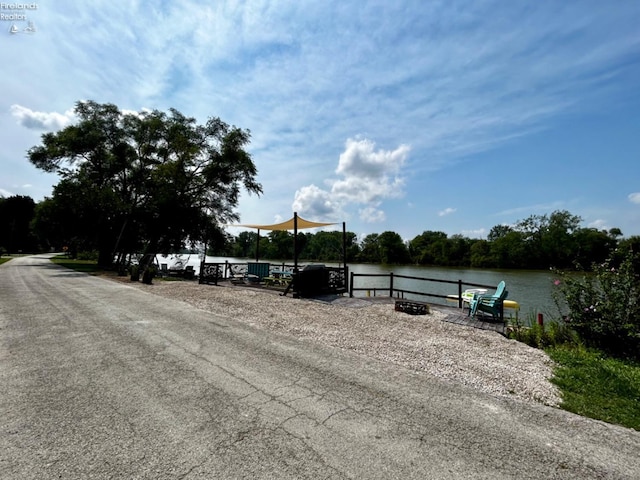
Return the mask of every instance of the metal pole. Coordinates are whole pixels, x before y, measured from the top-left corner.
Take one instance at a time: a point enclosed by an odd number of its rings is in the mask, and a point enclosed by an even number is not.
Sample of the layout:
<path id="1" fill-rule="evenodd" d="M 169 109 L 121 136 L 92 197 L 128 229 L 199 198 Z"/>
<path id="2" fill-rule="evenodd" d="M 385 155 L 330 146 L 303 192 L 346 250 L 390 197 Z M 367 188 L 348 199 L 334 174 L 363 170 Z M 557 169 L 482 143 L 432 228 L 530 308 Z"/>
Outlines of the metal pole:
<path id="1" fill-rule="evenodd" d="M 342 222 L 343 230 L 343 258 L 344 278 L 345 282 L 347 282 L 346 288 L 348 291 L 349 287 L 348 281 L 349 281 L 348 275 L 347 258 L 346 233 L 346 222 Z"/>
<path id="2" fill-rule="evenodd" d="M 258 227 L 257 231 L 257 235 L 256 250 L 256 264 L 259 260 L 259 248 L 260 234 L 260 230 Z"/>
<path id="3" fill-rule="evenodd" d="M 294 273 L 297 273 L 298 269 L 298 258 L 297 237 L 297 212 L 294 212 Z"/>
<path id="4" fill-rule="evenodd" d="M 354 274 L 355 273 L 351 272 L 350 277 L 350 281 L 349 292 L 350 292 L 349 296 L 352 297 L 353 297 L 353 288 L 354 278 Z"/>
<path id="5" fill-rule="evenodd" d="M 298 219 L 297 212 L 294 212 L 294 266 L 292 278 L 292 282 L 289 284 L 293 289 L 293 294 L 294 298 L 298 298 L 300 289 L 298 269 L 298 261 L 297 230 L 297 221 Z M 284 291 L 286 292 L 288 289 Z"/>

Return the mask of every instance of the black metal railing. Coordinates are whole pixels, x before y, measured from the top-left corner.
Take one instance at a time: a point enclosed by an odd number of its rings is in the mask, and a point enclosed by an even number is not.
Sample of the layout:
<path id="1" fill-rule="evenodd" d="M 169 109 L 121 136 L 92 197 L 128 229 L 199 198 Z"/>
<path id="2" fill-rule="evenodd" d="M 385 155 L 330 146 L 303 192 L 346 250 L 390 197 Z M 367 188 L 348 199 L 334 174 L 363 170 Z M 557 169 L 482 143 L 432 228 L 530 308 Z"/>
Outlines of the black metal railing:
<path id="1" fill-rule="evenodd" d="M 463 287 L 477 287 L 491 289 L 495 289 L 496 285 L 489 285 L 466 282 L 459 280 L 447 280 L 394 274 L 393 272 L 385 274 L 368 274 L 351 272 L 349 293 L 352 298 L 355 292 L 361 291 L 372 292 L 375 297 L 378 292 L 383 292 L 387 293 L 389 297 L 405 298 L 405 295 L 411 295 L 438 298 L 446 300 L 451 299 L 451 295 L 445 295 L 429 292 L 426 285 L 424 289 L 416 290 L 412 290 L 404 288 L 400 288 L 394 284 L 394 280 L 398 279 L 418 281 L 419 282 L 430 282 L 450 284 L 457 286 L 457 295 L 458 307 L 462 308 L 463 299 L 462 294 L 464 291 Z M 363 278 L 388 278 L 388 284 L 384 286 L 356 286 L 356 279 Z"/>
<path id="2" fill-rule="evenodd" d="M 296 265 L 284 263 L 257 264 L 253 262 L 234 263 L 225 261 L 225 262 L 210 263 L 202 262 L 200 266 L 199 283 L 204 284 L 212 284 L 217 285 L 219 281 L 233 279 L 241 279 L 253 276 L 256 272 L 260 271 L 260 277 L 264 277 L 266 272 L 265 268 L 268 268 L 268 276 L 281 276 L 284 274 L 293 276 Z M 348 275 L 348 267 L 322 267 L 328 272 L 328 284 L 326 288 L 326 293 L 332 293 L 339 294 L 349 292 Z M 304 265 L 298 265 L 298 271 L 304 270 Z"/>

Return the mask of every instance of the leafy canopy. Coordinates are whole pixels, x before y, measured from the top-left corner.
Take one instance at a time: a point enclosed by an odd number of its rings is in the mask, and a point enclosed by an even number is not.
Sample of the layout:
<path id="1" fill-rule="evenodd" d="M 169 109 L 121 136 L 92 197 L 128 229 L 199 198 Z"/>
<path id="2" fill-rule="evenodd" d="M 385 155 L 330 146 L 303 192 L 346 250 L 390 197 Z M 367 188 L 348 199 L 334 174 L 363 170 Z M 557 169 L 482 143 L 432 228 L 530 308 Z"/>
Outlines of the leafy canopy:
<path id="1" fill-rule="evenodd" d="M 89 101 L 77 103 L 75 110 L 79 122 L 56 132 L 43 135 L 41 145 L 30 148 L 28 158 L 39 169 L 60 174 L 62 180 L 55 188 L 48 213 L 64 225 L 67 241 L 82 243 L 84 248 L 92 247 L 100 252 L 101 263 L 108 263 L 115 253 L 129 253 L 144 247 L 149 252 L 165 253 L 183 247 L 187 241 L 194 242 L 204 240 L 220 229 L 219 224 L 238 220 L 235 210 L 242 187 L 250 193 L 260 194 L 263 190 L 255 178 L 257 171 L 249 153 L 245 150 L 250 138 L 250 132 L 227 124 L 218 118 L 211 118 L 203 125 L 173 109 L 166 113 L 159 111 L 124 112 L 114 105 Z"/>

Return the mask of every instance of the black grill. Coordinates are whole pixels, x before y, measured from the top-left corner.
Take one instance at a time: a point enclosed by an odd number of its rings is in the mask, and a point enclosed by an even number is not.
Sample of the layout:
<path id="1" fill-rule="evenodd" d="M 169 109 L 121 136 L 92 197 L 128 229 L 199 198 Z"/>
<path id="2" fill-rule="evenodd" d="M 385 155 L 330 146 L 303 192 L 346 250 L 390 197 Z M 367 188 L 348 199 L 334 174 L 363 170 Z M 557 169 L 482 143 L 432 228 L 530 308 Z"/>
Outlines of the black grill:
<path id="1" fill-rule="evenodd" d="M 294 287 L 297 294 L 304 297 L 311 297 L 330 293 L 329 282 L 329 271 L 324 265 L 318 264 L 306 265 L 301 271 L 299 271 L 294 279 Z"/>

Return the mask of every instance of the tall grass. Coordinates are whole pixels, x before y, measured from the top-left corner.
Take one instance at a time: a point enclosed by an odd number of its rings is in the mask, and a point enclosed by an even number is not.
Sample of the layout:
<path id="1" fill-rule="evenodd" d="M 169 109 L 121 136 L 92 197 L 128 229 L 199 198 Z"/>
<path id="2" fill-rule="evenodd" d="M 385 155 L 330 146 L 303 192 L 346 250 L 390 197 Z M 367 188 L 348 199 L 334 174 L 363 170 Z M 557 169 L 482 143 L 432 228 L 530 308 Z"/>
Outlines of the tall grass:
<path id="1" fill-rule="evenodd" d="M 51 257 L 51 261 L 56 264 L 76 271 L 88 273 L 95 273 L 100 272 L 104 269 L 98 266 L 96 260 L 87 260 L 72 259 L 64 255 L 60 255 L 52 258 Z"/>
<path id="2" fill-rule="evenodd" d="M 567 344 L 579 344 L 580 342 L 577 333 L 562 321 L 551 321 L 542 325 L 538 324 L 535 314 L 531 313 L 523 321 L 516 318 L 511 320 L 507 330 L 508 337 L 527 344 L 535 348 L 543 349 L 548 347 Z"/>
<path id="3" fill-rule="evenodd" d="M 605 356 L 602 352 L 584 347 L 564 345 L 546 349 L 547 353 L 557 364 L 552 382 L 560 388 L 562 395 L 562 408 L 580 415 L 632 428 L 640 431 L 640 364 L 626 360 L 617 359 Z"/>
<path id="4" fill-rule="evenodd" d="M 551 380 L 560 390 L 562 398 L 561 408 L 583 416 L 640 430 L 640 363 L 634 360 L 614 358 L 599 350 L 587 347 L 570 325 L 561 320 L 548 322 L 540 326 L 531 314 L 524 322 L 512 321 L 508 328 L 508 336 L 535 348 L 544 349 L 555 363 L 554 376 Z"/>

